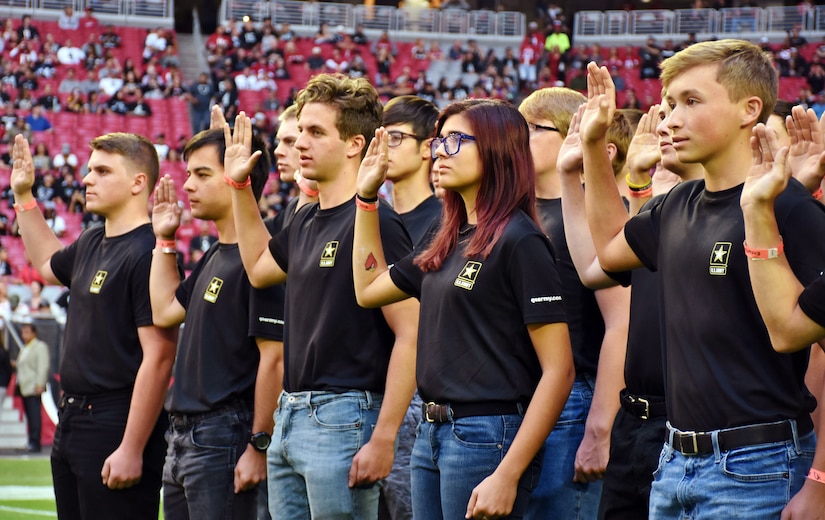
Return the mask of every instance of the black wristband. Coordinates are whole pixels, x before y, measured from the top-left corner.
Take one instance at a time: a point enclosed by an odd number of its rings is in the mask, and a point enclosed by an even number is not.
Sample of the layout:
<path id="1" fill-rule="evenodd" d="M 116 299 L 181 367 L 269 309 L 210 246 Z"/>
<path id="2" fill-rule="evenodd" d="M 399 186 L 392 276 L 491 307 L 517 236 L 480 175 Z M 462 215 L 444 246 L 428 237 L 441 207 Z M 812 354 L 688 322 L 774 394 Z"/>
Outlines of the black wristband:
<path id="1" fill-rule="evenodd" d="M 374 203 L 378 201 L 379 197 L 376 195 L 375 197 L 369 198 L 362 197 L 360 194 L 356 193 L 356 197 L 361 201 L 367 203 Z"/>

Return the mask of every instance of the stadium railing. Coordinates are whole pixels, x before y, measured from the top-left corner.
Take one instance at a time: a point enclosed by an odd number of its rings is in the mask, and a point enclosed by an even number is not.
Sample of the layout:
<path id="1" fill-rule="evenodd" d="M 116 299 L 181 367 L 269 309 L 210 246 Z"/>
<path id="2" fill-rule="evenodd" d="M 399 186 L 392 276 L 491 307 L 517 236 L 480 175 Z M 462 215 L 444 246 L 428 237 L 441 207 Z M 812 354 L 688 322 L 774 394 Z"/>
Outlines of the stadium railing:
<path id="1" fill-rule="evenodd" d="M 3 0 L 0 4 L 0 18 L 14 17 L 19 18 L 25 14 L 30 14 L 36 19 L 56 19 L 67 5 L 72 5 L 76 13 L 82 16 L 87 5 L 92 7 L 94 16 L 103 24 L 149 27 L 159 27 L 170 28 L 174 27 L 174 0 L 74 0 L 70 2 L 63 0 Z"/>

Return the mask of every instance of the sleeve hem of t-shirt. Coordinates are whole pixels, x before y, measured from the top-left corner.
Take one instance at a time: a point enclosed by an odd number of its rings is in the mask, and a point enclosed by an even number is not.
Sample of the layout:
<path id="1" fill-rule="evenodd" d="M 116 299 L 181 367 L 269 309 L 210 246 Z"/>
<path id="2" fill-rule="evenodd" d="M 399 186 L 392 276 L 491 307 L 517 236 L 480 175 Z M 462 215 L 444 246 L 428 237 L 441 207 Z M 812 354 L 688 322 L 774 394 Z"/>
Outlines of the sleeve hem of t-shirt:
<path id="1" fill-rule="evenodd" d="M 798 300 L 799 305 L 801 309 L 806 315 L 809 318 L 820 326 L 825 328 L 825 313 L 820 312 L 821 310 L 816 303 L 816 295 L 807 289 L 805 289 L 801 294 Z"/>
<path id="2" fill-rule="evenodd" d="M 647 269 L 654 272 L 657 271 L 657 265 L 643 254 L 643 249 L 633 236 L 632 231 L 634 219 L 630 219 L 625 226 L 624 231 L 623 231 L 627 244 Z M 628 228 L 630 228 L 631 233 L 628 235 Z"/>

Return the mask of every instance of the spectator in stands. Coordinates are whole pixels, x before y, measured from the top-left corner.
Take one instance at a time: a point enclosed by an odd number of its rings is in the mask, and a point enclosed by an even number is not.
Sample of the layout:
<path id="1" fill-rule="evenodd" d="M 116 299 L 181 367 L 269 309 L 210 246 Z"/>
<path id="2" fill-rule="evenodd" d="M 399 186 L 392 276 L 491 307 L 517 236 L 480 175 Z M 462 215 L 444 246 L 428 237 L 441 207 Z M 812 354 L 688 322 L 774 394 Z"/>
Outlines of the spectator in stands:
<path id="1" fill-rule="evenodd" d="M 371 48 L 373 55 L 377 55 L 378 51 L 383 48 L 386 48 L 393 57 L 398 56 L 398 51 L 397 46 L 390 38 L 388 33 L 385 29 L 379 37 L 372 43 Z"/>
<path id="2" fill-rule="evenodd" d="M 42 95 L 37 98 L 36 105 L 42 107 L 48 111 L 55 112 L 60 111 L 61 105 L 59 97 L 55 94 L 51 82 L 44 85 L 42 92 Z"/>
<path id="3" fill-rule="evenodd" d="M 71 92 L 65 99 L 63 107 L 65 111 L 73 113 L 85 113 L 85 102 L 83 94 L 79 88 L 74 88 Z"/>
<path id="4" fill-rule="evenodd" d="M 197 82 L 191 85 L 185 97 L 190 106 L 190 112 L 192 129 L 193 135 L 209 127 L 211 105 L 214 103 L 215 91 L 207 73 L 201 73 Z"/>
<path id="5" fill-rule="evenodd" d="M 779 72 L 781 77 L 806 77 L 808 73 L 808 63 L 806 59 L 800 55 L 796 46 L 791 48 L 781 50 L 776 57 L 776 61 L 779 66 Z"/>
<path id="6" fill-rule="evenodd" d="M 31 45 L 29 40 L 23 40 L 15 46 L 9 51 L 9 56 L 12 60 L 16 60 L 19 65 L 31 65 L 37 61 L 37 53 L 33 46 Z"/>
<path id="7" fill-rule="evenodd" d="M 57 215 L 55 201 L 51 200 L 44 203 L 43 208 L 43 215 L 49 227 L 57 237 L 63 237 L 66 232 L 66 223 L 62 216 Z"/>
<path id="8" fill-rule="evenodd" d="M 84 12 L 84 16 L 80 18 L 79 24 L 80 28 L 83 32 L 97 32 L 99 26 L 99 22 L 97 18 L 93 15 L 93 9 L 90 5 L 86 5 Z"/>
<path id="9" fill-rule="evenodd" d="M 322 55 L 322 51 L 321 47 L 316 45 L 312 49 L 311 54 L 306 60 L 305 66 L 306 70 L 313 74 L 320 73 L 323 69 L 325 62 L 325 60 Z"/>
<path id="10" fill-rule="evenodd" d="M 162 92 L 162 97 L 167 99 L 172 98 L 185 98 L 187 91 L 186 87 L 182 84 L 182 77 L 179 73 L 173 77 L 172 82 L 165 87 Z M 147 90 L 147 97 L 149 97 L 148 92 Z"/>
<path id="11" fill-rule="evenodd" d="M 364 46 L 369 44 L 369 40 L 365 32 L 363 24 L 359 23 L 356 26 L 354 31 L 352 35 L 352 41 L 357 45 Z"/>
<path id="12" fill-rule="evenodd" d="M 16 29 L 14 26 L 14 22 L 12 18 L 8 18 L 4 21 L 1 36 L 4 43 L 4 47 L 13 42 L 17 42 L 18 38 Z"/>
<path id="13" fill-rule="evenodd" d="M 18 41 L 30 40 L 34 40 L 36 41 L 40 39 L 40 34 L 38 29 L 33 24 L 31 15 L 27 14 L 24 14 L 21 19 L 21 25 L 17 29 Z"/>
<path id="14" fill-rule="evenodd" d="M 99 36 L 99 40 L 104 49 L 116 49 L 121 47 L 121 37 L 117 33 L 113 25 L 107 25 L 106 30 Z"/>
<path id="15" fill-rule="evenodd" d="M 92 32 L 88 33 L 87 41 L 82 45 L 81 50 L 86 54 L 87 58 L 86 66 L 87 70 L 90 70 L 88 58 L 89 55 L 93 55 L 95 59 L 91 64 L 92 68 L 100 66 L 104 63 L 104 51 L 103 46 L 99 43 L 97 35 Z"/>
<path id="16" fill-rule="evenodd" d="M 40 46 L 40 52 L 56 55 L 57 51 L 61 48 L 61 44 L 56 41 L 53 34 L 50 32 L 47 33 Z"/>
<path id="17" fill-rule="evenodd" d="M 5 129 L 7 131 L 11 129 L 15 124 L 19 117 L 13 104 L 9 103 L 5 105 L 5 109 L 4 113 L 0 117 L 0 121 Z"/>
<path id="18" fill-rule="evenodd" d="M 168 43 L 164 29 L 158 27 L 154 29 L 149 30 L 144 42 L 144 48 L 142 56 L 144 64 L 148 62 L 151 57 L 160 57 L 165 50 Z"/>
<path id="19" fill-rule="evenodd" d="M 9 260 L 9 255 L 7 247 L 0 246 L 0 277 L 13 276 L 13 268 Z M 0 301 L 0 306 L 8 303 L 6 282 L 4 280 L 0 289 L 0 296 L 6 299 Z M 5 312 L 0 312 L 0 318 L 5 319 L 7 316 Z M 0 396 L 0 400 L 2 400 L 2 396 Z M 4 348 L 1 345 L 0 348 Z"/>
<path id="20" fill-rule="evenodd" d="M 825 90 L 825 68 L 821 62 L 811 62 L 807 76 L 807 82 L 812 92 L 820 92 Z"/>
<path id="21" fill-rule="evenodd" d="M 153 144 L 157 152 L 158 156 L 160 160 L 165 160 L 167 159 L 170 147 L 166 142 L 165 134 L 161 132 L 156 135 Z"/>
<path id="22" fill-rule="evenodd" d="M 70 4 L 65 6 L 62 13 L 58 17 L 58 27 L 62 30 L 77 30 L 80 26 L 80 18 L 77 13 L 74 12 L 74 7 Z"/>
<path id="23" fill-rule="evenodd" d="M 20 89 L 17 99 L 15 101 L 15 106 L 19 109 L 25 111 L 29 111 L 36 103 L 32 90 L 28 87 L 25 86 Z"/>
<path id="24" fill-rule="evenodd" d="M 46 171 L 52 170 L 52 161 L 47 146 L 44 142 L 40 142 L 35 145 L 35 149 L 32 158 L 32 162 L 35 170 L 35 174 L 39 175 Z"/>
<path id="25" fill-rule="evenodd" d="M 817 118 L 821 119 L 825 113 L 825 91 L 822 91 L 817 94 L 813 103 L 810 107 L 815 113 Z"/>
<path id="26" fill-rule="evenodd" d="M 63 143 L 60 153 L 55 155 L 52 161 L 53 167 L 60 170 L 65 164 L 71 167 L 73 171 L 76 171 L 79 163 L 78 158 L 71 150 L 71 145 L 68 143 Z"/>
<path id="27" fill-rule="evenodd" d="M 283 22 L 280 26 L 280 28 L 277 32 L 280 41 L 285 42 L 293 42 L 297 40 L 297 35 L 291 27 L 288 22 Z"/>
<path id="28" fill-rule="evenodd" d="M 324 62 L 325 71 L 329 73 L 339 73 L 346 74 L 349 68 L 349 62 L 342 56 L 341 51 L 337 48 L 333 48 L 331 56 Z"/>
<path id="29" fill-rule="evenodd" d="M 30 127 L 24 118 L 18 117 L 12 127 L 7 131 L 3 137 L 3 141 L 7 143 L 13 143 L 15 136 L 20 134 L 30 142 L 32 139 L 32 133 Z"/>
<path id="30" fill-rule="evenodd" d="M 521 84 L 520 89 L 530 91 L 536 89 L 537 75 L 537 67 L 541 59 L 545 44 L 544 36 L 538 30 L 538 25 L 535 21 L 528 23 L 528 31 L 521 43 L 519 54 L 519 77 Z"/>
<path id="31" fill-rule="evenodd" d="M 65 165 L 60 170 L 61 179 L 58 185 L 58 195 L 64 204 L 68 212 L 73 213 L 77 213 L 82 212 L 84 203 L 82 186 L 77 180 L 71 168 Z"/>
<path id="32" fill-rule="evenodd" d="M 81 220 L 81 228 L 85 230 L 100 226 L 103 226 L 105 222 L 105 218 L 96 213 L 90 212 L 84 210 Z"/>
<path id="33" fill-rule="evenodd" d="M 25 120 L 32 132 L 44 132 L 52 130 L 52 126 L 49 120 L 45 116 L 43 106 L 36 104 L 31 108 L 31 112 L 25 119 Z"/>
<path id="34" fill-rule="evenodd" d="M 83 106 L 83 112 L 90 114 L 101 114 L 106 111 L 106 107 L 105 103 L 101 102 L 99 98 L 99 93 L 96 91 L 92 91 L 88 93 L 86 102 Z"/>
<path id="35" fill-rule="evenodd" d="M 227 77 L 219 86 L 217 97 L 218 104 L 220 105 L 227 121 L 232 120 L 238 112 L 239 104 L 238 94 L 234 82 Z"/>
<path id="36" fill-rule="evenodd" d="M 117 93 L 121 91 L 124 84 L 124 79 L 120 75 L 116 76 L 109 76 L 101 78 L 98 84 L 99 90 L 103 92 L 107 96 L 115 97 Z M 109 101 L 111 106 L 111 98 Z"/>
<path id="37" fill-rule="evenodd" d="M 248 16 L 244 16 L 240 35 L 241 47 L 247 50 L 252 50 L 261 43 L 263 33 L 256 28 L 252 19 Z"/>
<path id="38" fill-rule="evenodd" d="M 546 35 L 544 46 L 545 54 L 546 55 L 552 52 L 554 48 L 558 48 L 559 52 L 562 54 L 566 53 L 571 46 L 570 40 L 566 32 L 563 31 L 563 26 L 560 20 L 555 20 L 552 25 L 552 29 L 550 33 Z"/>
<path id="39" fill-rule="evenodd" d="M 94 71 L 87 71 L 85 79 L 81 80 L 79 84 L 80 91 L 86 94 L 93 92 L 97 92 L 101 90 L 100 84 L 101 82 L 96 79 Z"/>
<path id="40" fill-rule="evenodd" d="M 76 77 L 76 73 L 74 68 L 69 68 L 66 72 L 65 76 L 60 82 L 58 86 L 58 93 L 65 94 L 71 93 L 75 89 L 80 87 L 80 81 Z"/>
<path id="41" fill-rule="evenodd" d="M 191 256 L 193 251 L 198 250 L 205 253 L 212 245 L 218 241 L 218 237 L 213 234 L 210 221 L 204 220 L 199 220 L 197 223 L 198 234 L 191 239 L 189 243 L 189 251 Z"/>
<path id="42" fill-rule="evenodd" d="M 796 24 L 788 31 L 784 43 L 784 47 L 787 48 L 793 47 L 800 48 L 804 46 L 808 43 L 806 39 L 801 34 L 802 25 Z"/>
<path id="43" fill-rule="evenodd" d="M 83 63 L 85 59 L 85 53 L 81 48 L 74 46 L 71 39 L 67 39 L 64 46 L 59 49 L 57 55 L 58 60 L 61 64 L 71 66 Z"/>
<path id="44" fill-rule="evenodd" d="M 152 113 L 151 107 L 144 97 L 143 91 L 139 89 L 135 92 L 134 101 L 128 104 L 128 114 L 143 117 L 151 117 Z"/>
<path id="45" fill-rule="evenodd" d="M 56 74 L 57 67 L 59 63 L 55 55 L 40 52 L 36 62 L 32 64 L 32 68 L 36 76 L 48 79 L 53 78 Z"/>
<path id="46" fill-rule="evenodd" d="M 313 38 L 313 40 L 316 45 L 326 44 L 332 44 L 336 42 L 336 37 L 334 33 L 330 31 L 328 22 L 321 22 L 317 31 Z"/>
<path id="47" fill-rule="evenodd" d="M 389 49 L 385 47 L 380 47 L 375 55 L 376 67 L 376 77 L 379 75 L 385 76 L 389 79 L 391 76 L 391 67 L 395 60 L 395 59 Z"/>
<path id="48" fill-rule="evenodd" d="M 644 45 L 639 48 L 638 53 L 641 61 L 640 66 L 640 79 L 659 79 L 659 65 L 661 61 L 661 50 L 653 36 L 649 36 Z"/>
<path id="49" fill-rule="evenodd" d="M 39 87 L 39 81 L 32 68 L 28 66 L 21 66 L 15 73 L 17 78 L 16 83 L 18 87 L 21 91 L 25 88 L 35 92 Z"/>
<path id="50" fill-rule="evenodd" d="M 33 323 L 24 323 L 20 329 L 20 335 L 23 345 L 19 352 L 17 359 L 13 364 L 17 372 L 17 382 L 23 401 L 28 431 L 27 453 L 39 453 L 41 449 L 42 417 L 42 395 L 46 389 L 48 381 L 50 365 L 50 357 L 49 346 L 37 337 L 37 329 Z"/>
<path id="51" fill-rule="evenodd" d="M 41 204 L 55 200 L 58 196 L 56 183 L 52 172 L 47 170 L 40 176 L 35 178 L 33 190 L 36 200 Z"/>
<path id="52" fill-rule="evenodd" d="M 352 78 L 356 78 L 365 77 L 368 73 L 368 69 L 366 63 L 363 58 L 361 54 L 360 50 L 357 49 L 353 56 L 352 60 L 349 65 L 349 68 L 347 74 Z"/>

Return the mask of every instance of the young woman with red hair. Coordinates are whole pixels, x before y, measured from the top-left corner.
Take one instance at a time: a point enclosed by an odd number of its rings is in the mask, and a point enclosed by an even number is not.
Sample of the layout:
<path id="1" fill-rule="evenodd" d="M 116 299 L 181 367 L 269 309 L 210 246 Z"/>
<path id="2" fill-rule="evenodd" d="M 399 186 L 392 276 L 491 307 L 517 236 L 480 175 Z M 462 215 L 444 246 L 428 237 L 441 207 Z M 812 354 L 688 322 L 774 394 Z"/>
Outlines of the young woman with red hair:
<path id="1" fill-rule="evenodd" d="M 414 296 L 421 304 L 416 377 L 425 407 L 411 459 L 413 513 L 416 518 L 521 518 L 540 471 L 539 450 L 559 415 L 575 377 L 566 319 L 551 244 L 535 222 L 534 173 L 526 122 L 513 106 L 496 100 L 466 100 L 449 105 L 440 114 L 431 148 L 441 187 L 446 189 L 441 227 L 428 248 L 406 258 L 389 268 L 384 260 L 377 214 L 377 194 L 387 172 L 387 133 L 379 128 L 359 171 L 353 261 L 356 294 L 360 305 L 373 308 Z"/>

